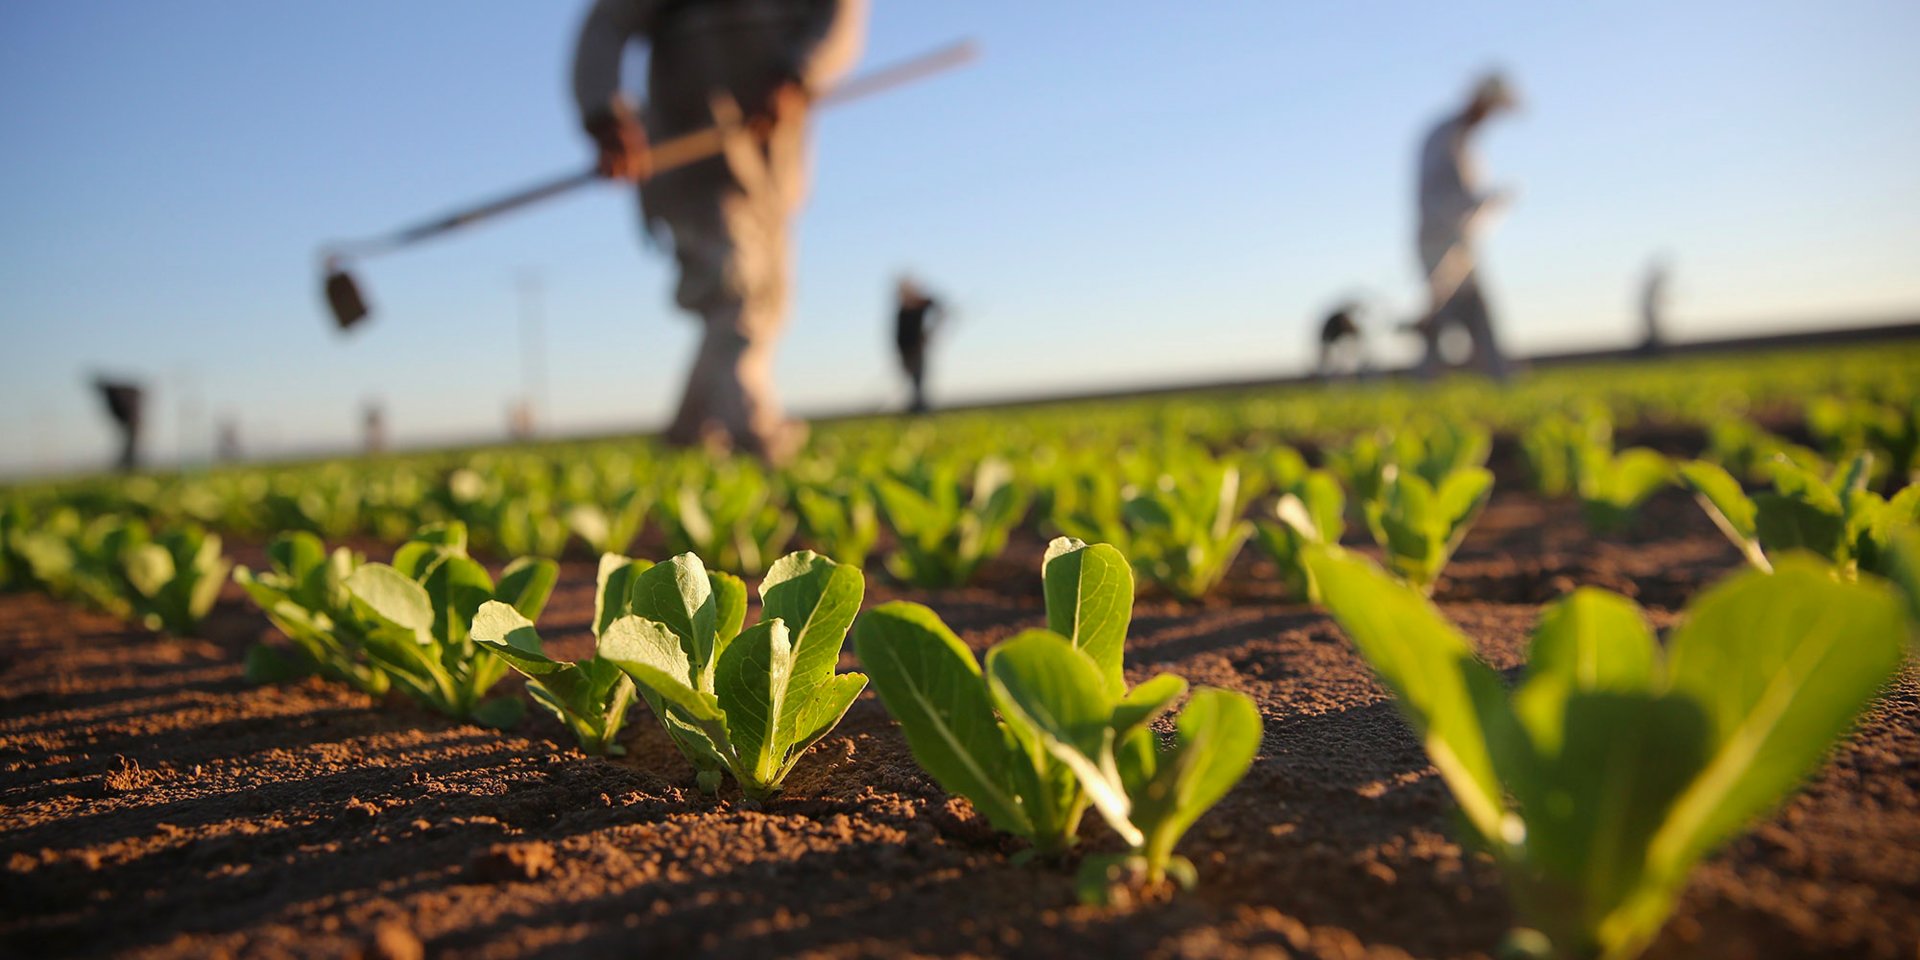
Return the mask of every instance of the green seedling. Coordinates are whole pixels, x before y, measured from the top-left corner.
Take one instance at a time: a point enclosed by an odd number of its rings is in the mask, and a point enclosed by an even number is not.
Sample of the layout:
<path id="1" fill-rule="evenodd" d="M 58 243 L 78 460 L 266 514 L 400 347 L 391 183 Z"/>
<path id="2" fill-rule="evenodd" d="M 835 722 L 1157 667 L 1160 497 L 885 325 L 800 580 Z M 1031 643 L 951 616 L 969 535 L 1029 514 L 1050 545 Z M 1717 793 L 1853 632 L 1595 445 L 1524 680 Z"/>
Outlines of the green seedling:
<path id="1" fill-rule="evenodd" d="M 544 606 L 557 579 L 557 567 L 551 560 L 519 558 L 506 566 L 497 585 L 482 566 L 467 555 L 465 526 L 456 521 L 424 527 L 395 553 L 392 564 L 366 563 L 343 579 L 357 612 L 373 621 L 363 640 L 366 649 L 395 685 L 426 707 L 449 716 L 501 728 L 515 724 L 524 713 L 524 703 L 516 696 L 484 697 L 509 669 L 506 662 L 474 641 L 469 630 L 477 613 L 488 601 L 501 600 L 532 622 Z"/>
<path id="2" fill-rule="evenodd" d="M 1826 478 L 1781 458 L 1772 465 L 1773 490 L 1749 496 L 1728 471 L 1706 461 L 1693 461 L 1679 467 L 1681 479 L 1695 494 L 1704 511 L 1753 566 L 1762 570 L 1771 569 L 1770 557 L 1791 549 L 1809 552 L 1828 560 L 1849 575 L 1861 570 L 1886 575 L 1895 531 L 1920 523 L 1920 486 L 1908 486 L 1888 501 L 1867 488 L 1873 455 L 1864 452 Z"/>
<path id="3" fill-rule="evenodd" d="M 878 539 L 880 525 L 871 494 L 861 486 L 849 484 L 843 487 L 800 487 L 794 491 L 794 504 L 800 515 L 802 529 L 808 541 L 820 551 L 841 563 L 862 569 Z"/>
<path id="4" fill-rule="evenodd" d="M 641 488 L 629 488 L 613 498 L 606 507 L 587 502 L 577 503 L 568 509 L 565 518 L 567 528 L 598 554 L 623 554 L 637 537 L 652 503 L 651 493 Z"/>
<path id="5" fill-rule="evenodd" d="M 1241 517 L 1240 476 L 1237 467 L 1205 461 L 1191 461 L 1182 465 L 1181 478 L 1163 474 L 1157 483 L 1126 495 L 1121 511 L 1126 553 L 1142 576 L 1180 598 L 1195 601 L 1210 592 L 1226 574 L 1243 546 L 1254 533 L 1254 525 Z"/>
<path id="6" fill-rule="evenodd" d="M 294 647 L 288 652 L 259 643 L 248 651 L 246 663 L 247 678 L 254 683 L 283 682 L 316 673 L 329 680 L 378 697 L 391 686 L 386 674 L 367 652 L 365 637 L 378 623 L 356 611 L 345 581 L 365 560 L 343 546 L 329 554 L 318 537 L 303 530 L 283 534 L 267 547 L 271 568 L 257 573 L 244 566 L 234 569 L 233 578 Z"/>
<path id="7" fill-rule="evenodd" d="M 996 828 L 1028 839 L 1038 855 L 1053 856 L 1074 845 L 1083 813 L 1092 804 L 1130 847 L 1125 855 L 1090 858 L 1083 867 L 1081 893 L 1091 901 L 1105 898 L 1113 881 L 1134 874 L 1149 882 L 1193 880 L 1193 866 L 1172 851 L 1183 832 L 1244 773 L 1259 743 L 1259 717 L 1245 696 L 1210 689 L 1197 692 L 1180 719 L 1173 746 L 1160 748 L 1149 725 L 1187 691 L 1184 679 L 1166 674 L 1128 690 L 1122 669 L 1125 636 L 1131 619 L 1132 579 L 1128 561 L 1113 547 L 1060 538 L 1051 543 L 1042 568 L 1049 629 L 1027 631 L 990 649 L 984 671 L 969 649 L 928 608 L 905 602 L 888 603 L 864 615 L 855 636 L 856 649 L 886 707 L 899 720 L 916 760 L 945 790 L 964 797 Z"/>
<path id="8" fill-rule="evenodd" d="M 1521 919 L 1544 934 L 1558 957 L 1627 960 L 1644 950 L 1666 920 L 1696 863 L 1774 807 L 1811 771 L 1898 668 L 1907 627 L 1899 595 L 1880 582 L 1843 582 L 1812 558 L 1785 558 L 1775 574 L 1745 573 L 1712 588 L 1693 602 L 1663 650 L 1630 600 L 1585 588 L 1546 610 L 1535 633 L 1526 674 L 1510 694 L 1468 641 L 1416 592 L 1385 577 L 1370 562 L 1320 547 L 1308 556 L 1328 609 L 1386 686 L 1457 801 L 1474 838 L 1500 862 Z"/>
<path id="9" fill-rule="evenodd" d="M 1305 549 L 1312 544 L 1338 544 L 1345 531 L 1345 497 L 1336 477 L 1329 471 L 1315 470 L 1306 473 L 1284 491 L 1274 507 L 1274 519 L 1257 522 L 1257 541 L 1279 569 L 1283 581 L 1292 596 L 1311 603 L 1318 602 L 1318 594 L 1304 561 Z"/>
<path id="10" fill-rule="evenodd" d="M 1448 474 L 1437 488 L 1424 479 L 1389 466 L 1383 476 L 1377 497 L 1362 504 L 1369 530 L 1386 555 L 1391 570 L 1424 594 L 1431 594 L 1438 577 L 1491 497 L 1493 474 L 1482 467 L 1463 468 Z"/>
<path id="11" fill-rule="evenodd" d="M 1674 467 L 1665 456 L 1649 448 L 1635 447 L 1615 452 L 1609 447 L 1596 444 L 1580 448 L 1575 457 L 1576 485 L 1584 516 L 1590 528 L 1600 533 L 1615 533 L 1629 526 L 1643 502 L 1673 479 Z"/>
<path id="12" fill-rule="evenodd" d="M 683 481 L 663 503 L 663 517 L 673 551 L 695 554 L 714 568 L 746 575 L 761 574 L 790 542 L 797 528 L 797 517 L 782 504 L 779 492 L 761 469 L 736 463 L 720 467 L 706 467 Z"/>
<path id="13" fill-rule="evenodd" d="M 164 530 L 154 539 L 131 547 L 122 557 L 126 580 L 133 589 L 133 607 L 148 628 L 184 635 L 192 633 L 212 609 L 233 565 L 222 553 L 222 538 L 195 525 L 183 525 Z"/>
<path id="14" fill-rule="evenodd" d="M 529 695 L 559 720 L 575 738 L 581 751 L 591 755 L 620 755 L 626 751 L 617 741 L 636 696 L 636 686 L 615 662 L 599 656 L 573 662 L 550 659 L 532 621 L 510 605 L 490 600 L 476 613 L 470 631 L 474 641 L 495 654 L 526 678 Z M 634 579 L 653 564 L 608 552 L 601 557 L 596 582 L 594 636 L 604 636 L 608 626 L 628 609 L 628 594 Z"/>
<path id="15" fill-rule="evenodd" d="M 731 774 L 747 798 L 761 801 L 778 793 L 800 756 L 834 728 L 866 684 L 866 675 L 834 673 L 844 639 L 865 595 L 861 571 L 806 551 L 785 556 L 771 566 L 760 588 L 763 620 L 743 631 L 747 592 L 738 578 L 708 572 L 697 557 L 688 553 L 633 573 L 623 611 L 605 603 L 600 616 L 610 618 L 598 635 L 597 658 L 612 663 L 631 677 L 665 729 L 695 769 L 701 790 L 716 793 L 724 771 Z"/>
<path id="16" fill-rule="evenodd" d="M 922 464 L 914 472 L 876 480 L 871 487 L 881 515 L 896 538 L 896 549 L 887 561 L 888 570 L 904 582 L 929 587 L 958 586 L 970 580 L 981 564 L 1001 553 L 1011 532 L 1026 512 L 1029 496 L 1014 482 L 1011 470 L 1003 459 L 987 458 L 975 468 L 970 491 L 963 491 L 955 468 L 950 463 Z"/>

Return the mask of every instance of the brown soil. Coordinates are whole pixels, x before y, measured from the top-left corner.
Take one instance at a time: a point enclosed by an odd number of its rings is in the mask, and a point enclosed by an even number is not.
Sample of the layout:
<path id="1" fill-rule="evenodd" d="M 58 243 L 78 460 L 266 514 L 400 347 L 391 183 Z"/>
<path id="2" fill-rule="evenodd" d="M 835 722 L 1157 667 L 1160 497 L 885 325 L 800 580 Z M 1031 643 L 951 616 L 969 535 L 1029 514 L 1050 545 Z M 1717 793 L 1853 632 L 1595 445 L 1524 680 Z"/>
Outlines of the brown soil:
<path id="1" fill-rule="evenodd" d="M 1075 905 L 1069 865 L 1014 865 L 1015 846 L 929 783 L 871 692 L 793 774 L 786 796 L 763 806 L 697 795 L 686 766 L 640 707 L 623 760 L 584 758 L 544 714 L 507 736 L 318 684 L 254 689 L 241 680 L 240 652 L 271 629 L 231 594 L 199 640 L 166 639 L 30 595 L 0 596 L 0 955 L 490 957 L 654 955 L 1285 957 L 1487 956 L 1513 919 L 1491 862 L 1453 841 L 1451 801 L 1382 690 L 1326 617 L 1281 597 L 1263 561 L 1247 556 L 1218 598 L 1193 606 L 1145 596 L 1137 609 L 1128 670 L 1135 682 L 1163 670 L 1253 695 L 1267 720 L 1265 744 L 1248 778 L 1188 836 L 1183 849 L 1201 869 L 1199 889 L 1167 899 L 1099 910 Z M 1914 958 L 1920 938 L 1920 683 L 1910 671 L 1805 791 L 1698 873 L 1655 956 Z M 1701 584 L 1732 568 L 1737 558 L 1683 496 L 1656 499 L 1636 531 L 1601 541 L 1584 534 L 1573 507 L 1502 492 L 1440 586 L 1442 604 L 1498 668 L 1518 667 L 1538 604 L 1575 585 L 1596 584 L 1637 594 L 1662 624 Z M 933 605 L 976 649 L 1041 620 L 1037 540 L 1022 540 L 971 589 L 927 592 L 874 585 L 870 602 L 906 595 Z M 541 630 L 566 655 L 589 646 L 592 565 L 569 561 Z M 1115 840 L 1094 827 L 1085 846 L 1111 850 Z"/>

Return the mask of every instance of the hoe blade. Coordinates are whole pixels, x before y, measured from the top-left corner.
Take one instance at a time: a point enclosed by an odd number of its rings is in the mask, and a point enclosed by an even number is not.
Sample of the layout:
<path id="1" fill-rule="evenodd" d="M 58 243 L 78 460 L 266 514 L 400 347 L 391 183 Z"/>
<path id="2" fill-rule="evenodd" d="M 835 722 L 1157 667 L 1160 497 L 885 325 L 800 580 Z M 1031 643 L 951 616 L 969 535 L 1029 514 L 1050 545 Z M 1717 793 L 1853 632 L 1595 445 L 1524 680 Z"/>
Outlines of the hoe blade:
<path id="1" fill-rule="evenodd" d="M 368 316 L 369 311 L 357 284 L 351 275 L 344 270 L 334 269 L 327 274 L 324 285 L 325 297 L 339 329 L 346 331 Z"/>

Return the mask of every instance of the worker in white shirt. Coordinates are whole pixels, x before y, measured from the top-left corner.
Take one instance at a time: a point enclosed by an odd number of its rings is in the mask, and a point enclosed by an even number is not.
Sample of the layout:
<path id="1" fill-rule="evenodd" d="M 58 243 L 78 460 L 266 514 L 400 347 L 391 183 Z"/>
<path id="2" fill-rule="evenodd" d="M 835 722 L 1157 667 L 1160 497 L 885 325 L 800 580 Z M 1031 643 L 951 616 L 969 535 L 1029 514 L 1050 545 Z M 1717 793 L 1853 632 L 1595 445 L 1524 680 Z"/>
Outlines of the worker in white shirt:
<path id="1" fill-rule="evenodd" d="M 1505 378 L 1510 367 L 1498 344 L 1487 302 L 1478 282 L 1475 241 L 1490 212 L 1508 203 L 1509 193 L 1483 191 L 1472 139 L 1486 119 L 1517 107 L 1517 97 L 1508 82 L 1498 74 L 1488 74 L 1476 84 L 1465 107 L 1440 122 L 1427 137 L 1420 151 L 1418 253 L 1428 281 L 1429 307 L 1425 318 L 1415 325 L 1426 341 L 1426 354 L 1420 368 L 1429 374 L 1441 366 L 1439 340 L 1449 326 L 1458 325 L 1472 337 L 1472 366 L 1491 377 Z"/>

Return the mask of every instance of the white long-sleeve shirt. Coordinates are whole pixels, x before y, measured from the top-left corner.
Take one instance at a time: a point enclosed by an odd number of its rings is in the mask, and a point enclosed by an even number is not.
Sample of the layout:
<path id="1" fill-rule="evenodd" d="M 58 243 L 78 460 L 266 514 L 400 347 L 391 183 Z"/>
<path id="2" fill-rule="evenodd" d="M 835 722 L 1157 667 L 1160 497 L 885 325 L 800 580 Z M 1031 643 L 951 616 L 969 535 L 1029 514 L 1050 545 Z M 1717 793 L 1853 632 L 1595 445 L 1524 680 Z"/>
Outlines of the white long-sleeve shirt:
<path id="1" fill-rule="evenodd" d="M 1469 127 L 1463 115 L 1456 114 L 1439 123 L 1427 137 L 1420 151 L 1418 178 L 1419 235 L 1422 247 L 1449 246 L 1465 237 L 1469 222 L 1490 197 L 1481 191 L 1479 163 L 1468 142 Z"/>

